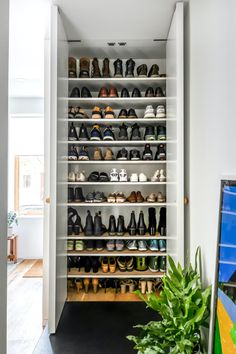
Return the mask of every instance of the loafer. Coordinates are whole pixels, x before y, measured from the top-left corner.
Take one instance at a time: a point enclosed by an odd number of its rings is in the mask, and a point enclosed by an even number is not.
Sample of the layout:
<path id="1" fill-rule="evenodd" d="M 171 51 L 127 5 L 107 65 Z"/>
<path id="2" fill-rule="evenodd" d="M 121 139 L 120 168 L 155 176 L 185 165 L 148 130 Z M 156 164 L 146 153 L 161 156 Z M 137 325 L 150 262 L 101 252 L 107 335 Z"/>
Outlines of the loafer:
<path id="1" fill-rule="evenodd" d="M 103 98 L 108 97 L 108 91 L 106 87 L 102 87 L 99 92 L 98 97 Z"/>
<path id="2" fill-rule="evenodd" d="M 127 118 L 128 114 L 126 109 L 121 109 L 119 113 L 118 118 Z"/>
<path id="3" fill-rule="evenodd" d="M 134 109 L 130 108 L 132 109 L 129 109 L 128 113 L 128 117 L 126 118 L 138 118 L 136 113 Z"/>
<path id="4" fill-rule="evenodd" d="M 148 87 L 145 93 L 145 97 L 155 97 L 153 88 L 152 87 Z"/>
<path id="5" fill-rule="evenodd" d="M 162 90 L 162 88 L 158 87 L 157 87 L 155 91 L 155 97 L 164 97 L 165 96 Z"/>
<path id="6" fill-rule="evenodd" d="M 131 203 L 136 203 L 137 201 L 137 195 L 135 191 L 132 191 L 130 195 L 127 197 L 127 201 Z"/>
<path id="7" fill-rule="evenodd" d="M 144 202 L 144 198 L 141 193 L 140 191 L 137 191 L 136 195 L 137 197 L 137 202 L 140 203 Z"/>
<path id="8" fill-rule="evenodd" d="M 88 98 L 92 97 L 90 90 L 86 87 L 83 87 L 81 93 L 81 97 L 84 98 Z"/>
<path id="9" fill-rule="evenodd" d="M 73 98 L 79 98 L 80 96 L 80 91 L 78 87 L 74 87 L 71 92 L 70 97 Z"/>
<path id="10" fill-rule="evenodd" d="M 112 98 L 113 97 L 118 97 L 118 93 L 116 88 L 115 87 L 111 87 L 109 91 L 109 92 L 108 96 Z"/>
<path id="11" fill-rule="evenodd" d="M 140 90 L 138 88 L 134 88 L 132 92 L 132 97 L 137 97 L 135 98 L 139 97 L 142 97 Z"/>
<path id="12" fill-rule="evenodd" d="M 122 88 L 121 95 L 121 97 L 125 98 L 130 97 L 129 92 L 127 89 L 128 88 Z"/>

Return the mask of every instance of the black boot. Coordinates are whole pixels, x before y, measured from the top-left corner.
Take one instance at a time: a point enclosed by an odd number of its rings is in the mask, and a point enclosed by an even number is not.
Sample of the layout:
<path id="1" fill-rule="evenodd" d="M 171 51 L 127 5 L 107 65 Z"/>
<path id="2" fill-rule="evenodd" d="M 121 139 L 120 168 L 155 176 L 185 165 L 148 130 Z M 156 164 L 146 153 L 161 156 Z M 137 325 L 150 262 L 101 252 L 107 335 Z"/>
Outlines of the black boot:
<path id="1" fill-rule="evenodd" d="M 71 123 L 70 126 L 69 130 L 68 139 L 70 141 L 76 141 L 78 140 L 77 131 L 76 133 L 76 128 L 75 128 L 73 123 Z"/>
<path id="2" fill-rule="evenodd" d="M 84 269 L 86 273 L 89 273 L 91 269 L 92 264 L 91 262 L 91 258 L 89 257 L 85 257 L 84 264 Z"/>
<path id="3" fill-rule="evenodd" d="M 103 232 L 102 229 L 102 221 L 100 213 L 96 213 L 94 219 L 94 236 L 101 236 Z"/>
<path id="4" fill-rule="evenodd" d="M 143 211 L 140 211 L 138 223 L 137 230 L 139 235 L 145 235 L 146 231 L 146 226 L 145 224 Z"/>
<path id="5" fill-rule="evenodd" d="M 85 199 L 83 195 L 82 188 L 78 187 L 76 187 L 75 190 L 75 195 L 74 200 L 77 204 L 78 203 L 84 202 Z"/>
<path id="6" fill-rule="evenodd" d="M 116 234 L 116 221 L 114 215 L 110 215 L 109 221 L 109 225 L 108 232 L 110 236 L 115 236 Z"/>
<path id="7" fill-rule="evenodd" d="M 89 138 L 86 126 L 82 123 L 80 128 L 79 135 L 79 141 L 85 141 L 89 140 Z"/>
<path id="8" fill-rule="evenodd" d="M 133 59 L 131 57 L 130 59 L 126 61 L 126 71 L 125 76 L 128 77 L 134 77 L 134 71 L 135 63 Z"/>
<path id="9" fill-rule="evenodd" d="M 92 62 L 92 72 L 91 77 L 94 78 L 100 78 L 101 76 L 100 68 L 99 67 L 99 63 L 97 58 L 94 58 Z"/>
<path id="10" fill-rule="evenodd" d="M 118 219 L 117 228 L 117 235 L 119 236 L 123 236 L 125 232 L 124 216 L 120 215 L 119 215 Z"/>
<path id="11" fill-rule="evenodd" d="M 75 235 L 79 235 L 82 231 L 83 233 L 83 226 L 82 228 L 81 218 L 78 214 L 76 210 L 76 219 L 74 223 L 74 233 Z"/>
<path id="12" fill-rule="evenodd" d="M 118 77 L 117 78 L 123 77 L 123 71 L 122 60 L 118 59 L 114 62 L 114 77 Z"/>
<path id="13" fill-rule="evenodd" d="M 158 232 L 159 232 L 161 236 L 166 236 L 166 209 L 165 207 L 161 207 L 160 210 L 159 216 L 160 215 L 159 219 Z"/>
<path id="14" fill-rule="evenodd" d="M 99 258 L 97 257 L 92 257 L 91 260 L 91 262 L 93 273 L 97 273 L 99 269 L 100 265 Z"/>
<path id="15" fill-rule="evenodd" d="M 87 211 L 88 214 L 87 214 L 85 226 L 84 231 L 85 236 L 92 236 L 93 234 L 94 228 L 93 219 L 91 215 L 90 211 Z"/>
<path id="16" fill-rule="evenodd" d="M 68 203 L 72 203 L 73 202 L 75 197 L 74 192 L 74 188 L 72 187 L 68 187 Z"/>
<path id="17" fill-rule="evenodd" d="M 156 209 L 154 208 L 150 208 L 148 209 L 149 217 L 149 222 L 148 231 L 151 236 L 157 235 L 156 234 Z"/>
<path id="18" fill-rule="evenodd" d="M 130 236 L 132 236 L 136 235 L 136 223 L 134 210 L 133 212 L 132 210 L 131 215 L 130 222 L 127 229 L 129 233 Z"/>

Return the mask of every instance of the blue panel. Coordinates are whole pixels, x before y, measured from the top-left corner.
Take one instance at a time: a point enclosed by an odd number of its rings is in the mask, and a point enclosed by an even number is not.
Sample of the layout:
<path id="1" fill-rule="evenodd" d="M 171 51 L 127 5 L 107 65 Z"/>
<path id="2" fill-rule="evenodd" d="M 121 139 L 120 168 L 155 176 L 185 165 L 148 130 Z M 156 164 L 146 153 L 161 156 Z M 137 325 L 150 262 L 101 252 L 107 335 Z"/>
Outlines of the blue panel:
<path id="1" fill-rule="evenodd" d="M 222 247 L 220 247 L 220 261 L 226 261 L 235 262 L 236 264 L 236 248 Z"/>
<path id="2" fill-rule="evenodd" d="M 236 212 L 236 187 L 234 186 L 226 186 L 224 187 L 223 198 L 223 203 L 222 210 L 227 211 Z"/>
<path id="3" fill-rule="evenodd" d="M 221 225 L 221 236 L 220 243 L 225 244 L 229 244 L 236 245 L 236 215 L 232 214 L 224 214 L 223 212 L 222 216 Z"/>
<path id="4" fill-rule="evenodd" d="M 226 264 L 219 264 L 219 276 L 218 278 L 219 282 L 229 282 L 232 277 L 234 279 L 236 276 L 236 265 Z"/>

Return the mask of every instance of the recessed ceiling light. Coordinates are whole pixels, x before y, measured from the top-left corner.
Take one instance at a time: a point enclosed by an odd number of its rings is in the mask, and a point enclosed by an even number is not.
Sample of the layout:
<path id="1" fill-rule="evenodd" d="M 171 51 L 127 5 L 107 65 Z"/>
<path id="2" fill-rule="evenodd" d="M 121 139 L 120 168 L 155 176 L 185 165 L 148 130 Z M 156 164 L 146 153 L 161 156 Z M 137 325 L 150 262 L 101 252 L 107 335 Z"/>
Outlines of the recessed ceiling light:
<path id="1" fill-rule="evenodd" d="M 114 42 L 107 42 L 107 45 L 110 46 L 115 46 L 116 43 Z"/>
<path id="2" fill-rule="evenodd" d="M 125 42 L 118 42 L 119 46 L 124 46 L 128 43 Z"/>

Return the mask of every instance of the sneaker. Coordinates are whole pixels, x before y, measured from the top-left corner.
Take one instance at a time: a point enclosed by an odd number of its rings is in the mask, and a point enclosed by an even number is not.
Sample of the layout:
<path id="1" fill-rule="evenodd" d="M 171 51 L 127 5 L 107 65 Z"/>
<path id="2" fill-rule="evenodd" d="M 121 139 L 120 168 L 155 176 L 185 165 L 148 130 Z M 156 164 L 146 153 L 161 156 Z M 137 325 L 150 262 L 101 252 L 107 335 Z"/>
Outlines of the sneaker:
<path id="1" fill-rule="evenodd" d="M 166 110 L 164 105 L 158 105 L 156 111 L 156 118 L 166 118 Z"/>
<path id="2" fill-rule="evenodd" d="M 158 192 L 157 197 L 157 202 L 160 203 L 164 203 L 166 201 L 166 197 L 165 196 L 162 192 Z"/>
<path id="3" fill-rule="evenodd" d="M 96 240 L 95 243 L 95 247 L 97 251 L 102 251 L 104 248 L 104 244 L 103 240 Z"/>
<path id="4" fill-rule="evenodd" d="M 165 173 L 163 169 L 160 170 L 160 174 L 159 178 L 160 182 L 165 182 L 166 180 L 166 178 Z"/>
<path id="5" fill-rule="evenodd" d="M 89 138 L 86 126 L 82 123 L 82 124 L 79 131 L 79 141 L 85 141 L 89 140 Z"/>
<path id="6" fill-rule="evenodd" d="M 72 146 L 69 146 L 68 156 L 68 160 L 73 161 L 79 160 L 78 159 L 78 153 L 76 148 L 73 144 Z"/>
<path id="7" fill-rule="evenodd" d="M 95 192 L 91 192 L 87 194 L 85 200 L 86 203 L 93 203 L 94 201 L 95 196 Z"/>
<path id="8" fill-rule="evenodd" d="M 118 134 L 118 140 L 128 140 L 127 126 L 123 123 L 119 128 L 120 130 Z"/>
<path id="9" fill-rule="evenodd" d="M 76 128 L 75 128 L 73 123 L 71 123 L 70 126 L 69 130 L 68 139 L 70 141 L 76 141 L 78 140 L 77 131 L 76 133 Z"/>
<path id="10" fill-rule="evenodd" d="M 133 182 L 138 182 L 138 174 L 136 173 L 132 173 L 130 177 L 130 181 Z"/>
<path id="11" fill-rule="evenodd" d="M 75 182 L 76 181 L 75 178 L 75 172 L 74 171 L 70 171 L 68 174 L 68 182 Z"/>
<path id="12" fill-rule="evenodd" d="M 117 157 L 117 160 L 128 160 L 128 151 L 124 148 L 122 148 L 122 149 L 118 151 L 117 155 L 116 159 Z"/>
<path id="13" fill-rule="evenodd" d="M 150 240 L 148 242 L 148 248 L 152 251 L 159 251 L 159 245 L 158 240 L 154 239 Z"/>
<path id="14" fill-rule="evenodd" d="M 94 125 L 91 131 L 90 140 L 93 141 L 98 141 L 102 140 L 102 135 L 100 130 L 100 126 L 98 125 Z"/>
<path id="15" fill-rule="evenodd" d="M 74 241 L 72 240 L 68 240 L 67 243 L 67 251 L 73 251 L 74 249 Z"/>
<path id="16" fill-rule="evenodd" d="M 107 241 L 106 245 L 106 249 L 109 251 L 114 251 L 115 249 L 115 240 L 111 240 Z"/>
<path id="17" fill-rule="evenodd" d="M 107 198 L 107 202 L 110 203 L 115 203 L 116 201 L 116 193 L 109 193 L 108 197 Z"/>
<path id="18" fill-rule="evenodd" d="M 113 132 L 111 128 L 112 127 L 106 127 L 103 133 L 103 140 L 106 141 L 108 140 L 113 141 L 115 140 L 115 137 Z"/>
<path id="19" fill-rule="evenodd" d="M 124 119 L 128 117 L 128 114 L 126 109 L 121 109 L 119 113 L 118 118 L 123 118 Z"/>
<path id="20" fill-rule="evenodd" d="M 141 135 L 138 124 L 136 123 L 132 126 L 131 137 L 130 135 L 130 140 L 141 140 Z"/>
<path id="21" fill-rule="evenodd" d="M 106 107 L 104 113 L 105 111 L 105 119 L 107 119 L 114 118 L 115 116 L 115 114 L 113 110 L 110 106 L 108 106 Z"/>
<path id="22" fill-rule="evenodd" d="M 118 182 L 119 180 L 119 176 L 118 172 L 116 168 L 113 168 L 111 171 L 109 177 L 110 175 L 110 181 L 113 182 Z"/>
<path id="23" fill-rule="evenodd" d="M 140 153 L 139 150 L 135 149 L 133 149 L 130 151 L 129 158 L 131 161 L 136 161 L 141 159 Z"/>
<path id="24" fill-rule="evenodd" d="M 160 180 L 160 173 L 159 169 L 157 169 L 151 178 L 151 181 L 154 182 L 159 182 Z"/>
<path id="25" fill-rule="evenodd" d="M 95 171 L 94 171 L 92 172 L 91 172 L 88 178 L 88 181 L 91 182 L 98 182 L 99 180 L 99 174 L 100 176 L 99 172 Z"/>
<path id="26" fill-rule="evenodd" d="M 119 192 L 117 193 L 116 194 L 116 202 L 119 203 L 124 203 L 126 200 L 126 198 L 124 194 L 125 193 Z"/>
<path id="27" fill-rule="evenodd" d="M 104 156 L 104 160 L 109 160 L 109 161 L 114 159 L 113 155 L 113 151 L 109 148 L 106 148 L 105 155 Z"/>
<path id="28" fill-rule="evenodd" d="M 153 156 L 152 151 L 150 148 L 150 145 L 148 144 L 146 144 L 144 149 L 142 159 L 145 160 L 153 160 Z"/>
<path id="29" fill-rule="evenodd" d="M 154 109 L 152 105 L 147 105 L 144 113 L 144 118 L 155 118 L 155 113 Z"/>
<path id="30" fill-rule="evenodd" d="M 121 256 L 117 258 L 117 263 L 120 271 L 122 272 L 126 271 L 126 257 L 122 256 Z"/>
<path id="31" fill-rule="evenodd" d="M 77 172 L 75 175 L 75 181 L 78 182 L 85 182 L 86 181 L 86 177 L 84 173 L 85 172 Z"/>
<path id="32" fill-rule="evenodd" d="M 146 182 L 147 181 L 147 177 L 144 173 L 140 173 L 139 176 L 139 181 L 142 182 Z"/>
<path id="33" fill-rule="evenodd" d="M 137 240 L 130 240 L 126 242 L 126 247 L 130 250 L 136 250 L 138 249 L 138 245 Z"/>
<path id="34" fill-rule="evenodd" d="M 155 131 L 153 126 L 147 126 L 145 130 L 145 133 L 144 140 L 150 141 L 148 140 L 155 140 L 156 136 L 155 135 Z"/>
<path id="35" fill-rule="evenodd" d="M 159 160 L 163 161 L 167 159 L 166 158 L 165 145 L 163 144 L 159 144 L 157 147 L 157 151 L 155 156 L 155 160 Z"/>
<path id="36" fill-rule="evenodd" d="M 127 182 L 128 180 L 127 172 L 126 169 L 121 169 L 119 173 L 119 178 L 120 182 Z"/>
<path id="37" fill-rule="evenodd" d="M 80 150 L 78 157 L 78 160 L 84 161 L 85 160 L 89 160 L 89 155 L 86 147 L 84 145 Z"/>
<path id="38" fill-rule="evenodd" d="M 109 182 L 109 177 L 107 173 L 103 172 L 101 172 L 99 176 L 99 182 Z"/>
<path id="39" fill-rule="evenodd" d="M 156 194 L 152 192 L 152 193 L 149 194 L 146 199 L 147 202 L 152 203 L 156 202 L 157 198 Z"/>
<path id="40" fill-rule="evenodd" d="M 159 249 L 161 252 L 165 252 L 166 250 L 166 241 L 162 239 L 161 239 L 157 241 L 159 242 L 158 243 Z"/>
<path id="41" fill-rule="evenodd" d="M 93 251 L 95 247 L 95 241 L 93 240 L 90 240 L 86 241 L 86 250 L 91 251 Z"/>
<path id="42" fill-rule="evenodd" d="M 158 272 L 159 270 L 159 262 L 158 258 L 160 257 L 157 256 L 154 256 L 150 257 L 150 258 L 148 267 L 151 272 Z"/>
<path id="43" fill-rule="evenodd" d="M 147 265 L 146 262 L 147 258 L 145 257 L 136 257 L 136 270 L 141 271 L 145 271 L 147 269 Z"/>
<path id="44" fill-rule="evenodd" d="M 124 249 L 125 245 L 124 241 L 119 239 L 115 241 L 115 246 L 117 251 L 122 251 Z"/>
<path id="45" fill-rule="evenodd" d="M 99 119 L 103 118 L 102 111 L 100 107 L 96 106 L 95 106 L 92 111 L 92 119 Z"/>
<path id="46" fill-rule="evenodd" d="M 138 240 L 138 250 L 141 251 L 146 251 L 147 249 L 147 242 L 143 240 Z"/>
<path id="47" fill-rule="evenodd" d="M 106 198 L 103 192 L 96 192 L 94 196 L 94 203 L 99 203 L 106 202 L 107 199 Z"/>
<path id="48" fill-rule="evenodd" d="M 85 247 L 84 244 L 85 243 L 81 240 L 76 240 L 75 243 L 75 251 L 83 251 Z"/>
<path id="49" fill-rule="evenodd" d="M 95 160 L 102 160 L 103 159 L 102 152 L 100 148 L 95 148 L 93 158 Z"/>
<path id="50" fill-rule="evenodd" d="M 163 126 L 159 126 L 157 129 L 157 140 L 166 140 L 166 128 Z"/>
<path id="51" fill-rule="evenodd" d="M 160 256 L 159 259 L 159 268 L 161 272 L 165 272 L 166 270 L 166 257 L 164 256 Z"/>
<path id="52" fill-rule="evenodd" d="M 130 108 L 132 109 L 129 109 L 127 116 L 127 118 L 138 118 L 136 113 L 134 109 Z"/>

